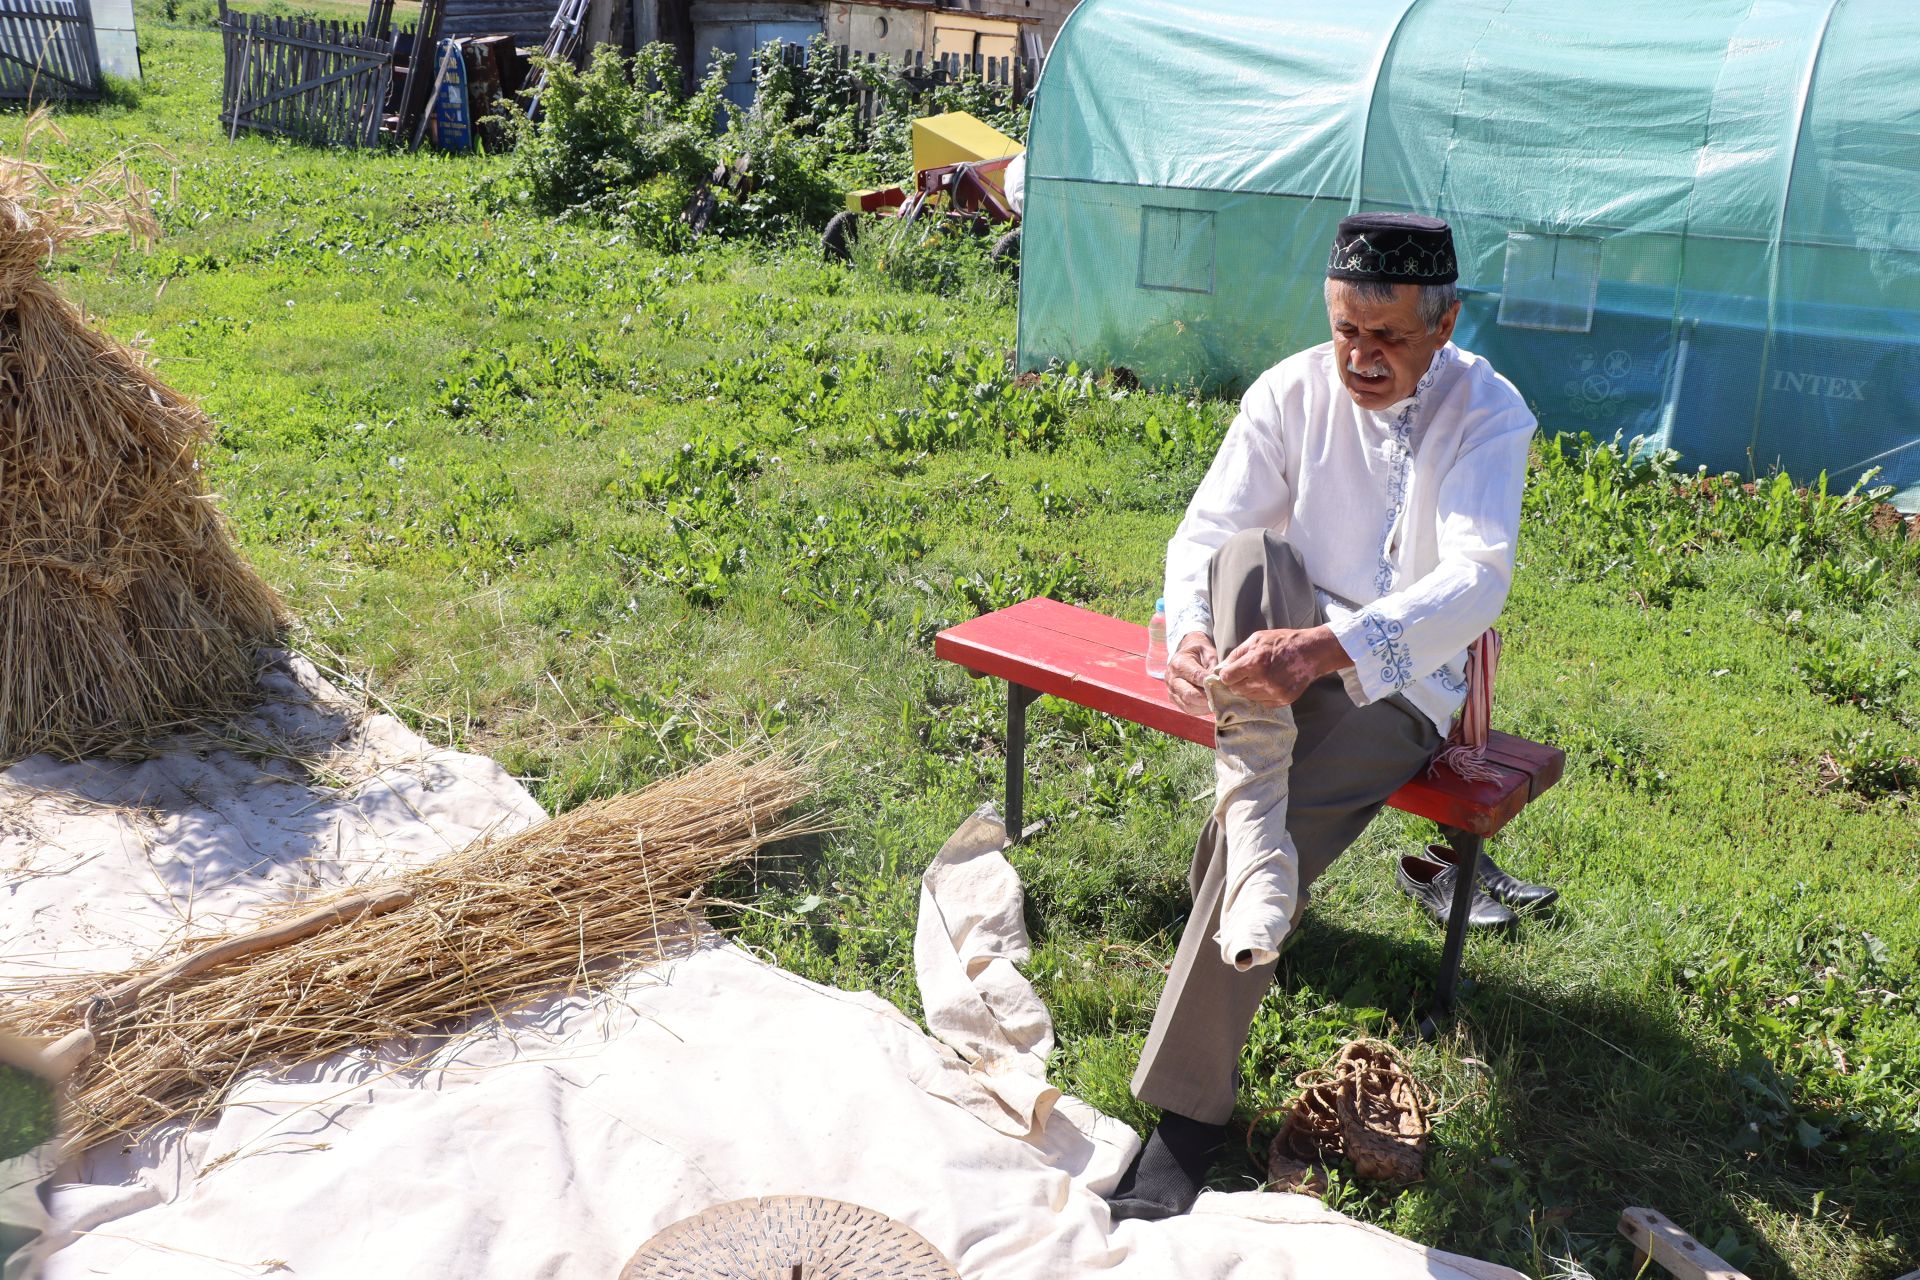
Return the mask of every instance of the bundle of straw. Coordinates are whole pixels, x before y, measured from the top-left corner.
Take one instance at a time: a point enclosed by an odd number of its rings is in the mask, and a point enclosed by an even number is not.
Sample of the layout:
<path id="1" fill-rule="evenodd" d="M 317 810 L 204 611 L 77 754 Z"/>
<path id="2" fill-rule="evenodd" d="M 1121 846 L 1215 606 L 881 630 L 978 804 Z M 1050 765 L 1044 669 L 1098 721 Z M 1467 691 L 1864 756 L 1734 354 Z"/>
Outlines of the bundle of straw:
<path id="1" fill-rule="evenodd" d="M 100 996 L 98 979 L 6 1016 L 19 1030 L 87 1039 L 90 1051 L 71 1079 L 70 1150 L 213 1110 L 247 1069 L 270 1061 L 292 1066 L 389 1040 L 446 1031 L 479 1014 L 498 1016 L 530 1001 L 612 976 L 620 964 L 650 961 L 695 934 L 692 906 L 703 885 L 771 841 L 823 829 L 811 819 L 779 820 L 810 791 L 806 763 L 784 755 L 725 755 L 633 794 L 594 803 L 511 837 L 479 841 L 456 855 L 350 894 L 299 904 L 253 932 L 216 941 Z"/>
<path id="2" fill-rule="evenodd" d="M 139 741 L 169 726 L 238 709 L 255 695 L 255 648 L 275 637 L 286 619 L 279 599 L 237 555 L 194 457 L 212 427 L 197 406 L 160 383 L 136 352 L 100 333 L 40 273 L 54 252 L 71 243 L 121 231 L 143 240 L 157 230 L 146 191 L 122 160 L 76 183 L 63 182 L 26 157 L 47 119 L 38 112 L 28 122 L 19 155 L 0 156 L 0 398 L 6 417 L 0 441 L 0 763 L 43 749 L 74 755 Z"/>

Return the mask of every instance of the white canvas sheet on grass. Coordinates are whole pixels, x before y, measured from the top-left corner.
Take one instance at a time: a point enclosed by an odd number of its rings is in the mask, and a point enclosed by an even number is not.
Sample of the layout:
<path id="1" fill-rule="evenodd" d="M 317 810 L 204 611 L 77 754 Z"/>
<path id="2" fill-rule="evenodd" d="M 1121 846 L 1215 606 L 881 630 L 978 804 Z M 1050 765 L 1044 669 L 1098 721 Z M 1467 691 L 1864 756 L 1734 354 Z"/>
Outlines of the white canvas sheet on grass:
<path id="1" fill-rule="evenodd" d="M 487 832 L 512 833 L 546 817 L 524 788 L 489 758 L 434 747 L 389 714 L 362 715 L 303 658 L 281 656 L 262 675 L 267 701 L 232 727 L 183 737 L 148 760 L 64 762 L 39 754 L 0 772 L 0 986 L 17 989 L 65 974 L 125 971 L 175 942 L 244 926 L 264 909 L 307 894 L 349 887 L 434 860 Z"/>
<path id="2" fill-rule="evenodd" d="M 968 1280 L 1054 1280 L 1068 1276 L 1243 1278 L 1348 1274 L 1378 1279 L 1505 1280 L 1516 1273 L 1425 1249 L 1291 1195 L 1207 1193 L 1192 1216 L 1163 1223 L 1110 1223 L 1102 1199 L 1136 1147 L 1131 1131 L 1045 1083 L 1051 1021 L 1015 966 L 1027 955 L 1017 887 L 997 820 L 976 815 L 938 855 L 924 882 L 915 958 L 933 1038 L 876 996 L 819 987 L 711 938 L 598 994 L 566 996 L 427 1044 L 402 1044 L 247 1079 L 215 1120 L 190 1133 L 161 1133 L 128 1150 L 97 1148 L 53 1197 L 54 1227 L 42 1250 L 47 1277 L 138 1276 L 145 1280 L 279 1274 L 330 1277 L 614 1277 L 630 1254 L 663 1226 L 716 1203 L 757 1195 L 816 1194 L 865 1204 L 907 1222 L 948 1255 Z M 64 928 L 89 956 L 122 955 L 177 932 L 188 881 L 194 920 L 235 919 L 308 883 L 342 883 L 415 863 L 483 831 L 516 828 L 538 816 L 530 798 L 488 761 L 411 743 L 411 763 L 394 763 L 402 727 L 338 728 L 380 773 L 334 793 L 310 791 L 298 820 L 274 797 L 293 780 L 241 782 L 242 761 L 190 753 L 59 776 L 30 761 L 0 779 L 8 787 L 30 776 L 43 829 L 46 875 L 7 871 L 9 885 L 38 892 L 38 907 L 5 906 L 0 937 L 8 970 L 52 964 L 43 952 Z M 75 904 L 44 892 L 44 881 L 71 879 Z M 86 799 L 46 797 L 58 777 Z M 87 805 L 133 806 L 107 822 Z M 385 793 L 418 812 L 399 822 Z"/>

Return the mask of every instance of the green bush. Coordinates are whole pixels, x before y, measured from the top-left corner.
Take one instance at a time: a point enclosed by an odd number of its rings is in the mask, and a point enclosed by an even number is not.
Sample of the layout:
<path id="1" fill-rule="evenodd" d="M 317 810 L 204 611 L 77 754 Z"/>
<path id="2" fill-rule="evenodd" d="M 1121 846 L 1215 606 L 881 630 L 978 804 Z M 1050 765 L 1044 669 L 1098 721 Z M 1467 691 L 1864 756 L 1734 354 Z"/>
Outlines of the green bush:
<path id="1" fill-rule="evenodd" d="M 727 129 L 719 140 L 720 162 L 729 165 L 745 164 L 752 180 L 716 211 L 723 228 L 761 235 L 820 227 L 842 206 L 844 187 L 834 178 L 835 140 L 818 132 L 812 117 L 802 113 L 791 71 L 781 63 L 778 44 L 769 44 L 755 56 L 755 100 L 750 110 L 729 112 Z"/>
<path id="2" fill-rule="evenodd" d="M 691 92 L 683 86 L 672 46 L 654 43 L 627 60 L 610 46 L 598 47 L 584 71 L 563 62 L 549 63 L 539 119 L 531 119 L 521 103 L 505 103 L 502 118 L 513 149 L 507 175 L 495 196 L 552 215 L 621 226 L 649 244 L 668 249 L 683 248 L 693 239 L 689 213 L 703 184 L 711 183 L 706 228 L 716 233 L 764 237 L 823 223 L 838 203 L 837 187 L 827 175 L 830 148 L 823 139 L 804 137 L 796 127 L 791 84 L 775 56 L 756 60 L 756 103 L 750 110 L 729 110 L 724 94 L 731 59 L 721 58 Z"/>
<path id="3" fill-rule="evenodd" d="M 1012 103 L 1010 94 L 973 77 L 937 87 L 919 99 L 901 75 L 899 64 L 886 60 L 870 63 L 853 59 L 842 68 L 830 41 L 824 35 L 813 37 L 803 66 L 786 70 L 784 81 L 798 115 L 794 127 L 804 135 L 819 139 L 829 151 L 834 174 L 847 188 L 862 188 L 910 180 L 912 175 L 911 126 L 915 118 L 952 111 L 966 111 L 1018 141 L 1026 137 L 1030 113 L 1027 105 Z M 877 105 L 871 116 L 862 118 L 856 107 L 862 95 L 870 95 Z"/>
<path id="4" fill-rule="evenodd" d="M 770 43 L 754 55 L 754 101 L 748 109 L 736 108 L 725 96 L 732 59 L 720 57 L 696 86 L 685 86 L 671 45 L 650 44 L 629 60 L 609 46 L 598 47 L 584 70 L 565 62 L 549 63 L 539 119 L 530 119 L 524 103 L 504 102 L 499 115 L 513 152 L 506 175 L 489 186 L 496 205 L 523 205 L 546 215 L 621 227 L 645 243 L 668 250 L 687 248 L 694 236 L 694 209 L 705 204 L 699 223 L 711 234 L 766 239 L 820 228 L 841 206 L 846 190 L 911 178 L 911 122 L 919 115 L 965 109 L 1018 138 L 1026 133 L 1026 107 L 1012 105 L 1004 93 L 974 79 L 940 87 L 918 101 L 892 64 L 856 62 L 841 68 L 825 38 L 819 37 L 803 66 L 785 66 L 779 43 Z M 986 246 L 960 236 L 934 250 L 890 255 L 898 269 L 943 292 L 978 271 Z M 878 99 L 878 112 L 864 118 L 857 107 L 863 91 Z"/>
<path id="5" fill-rule="evenodd" d="M 586 69 L 577 70 L 565 62 L 549 62 L 539 120 L 530 119 L 522 103 L 503 103 L 503 121 L 513 148 L 507 183 L 511 196 L 546 214 L 625 222 L 657 231 L 663 221 L 676 220 L 695 184 L 713 169 L 713 124 L 721 108 L 725 68 L 719 68 L 689 94 L 682 84 L 673 47 L 659 43 L 645 48 L 630 62 L 609 45 L 596 48 Z"/>

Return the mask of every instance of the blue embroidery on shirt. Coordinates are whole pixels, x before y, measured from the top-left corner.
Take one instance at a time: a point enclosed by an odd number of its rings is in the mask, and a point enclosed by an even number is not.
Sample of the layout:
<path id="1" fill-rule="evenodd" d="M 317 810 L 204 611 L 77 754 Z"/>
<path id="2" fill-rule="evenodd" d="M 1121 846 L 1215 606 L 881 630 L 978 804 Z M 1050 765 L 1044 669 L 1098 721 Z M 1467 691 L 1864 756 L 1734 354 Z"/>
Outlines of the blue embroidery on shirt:
<path id="1" fill-rule="evenodd" d="M 1386 618 L 1371 609 L 1360 614 L 1363 636 L 1372 655 L 1381 665 L 1380 679 L 1397 691 L 1412 680 L 1412 657 L 1410 649 L 1403 641 L 1404 626 L 1400 621 Z"/>
<path id="2" fill-rule="evenodd" d="M 1455 676 L 1450 665 L 1443 663 L 1433 674 L 1441 686 L 1451 693 L 1463 697 L 1467 694 L 1468 688 L 1465 676 Z"/>
<path id="3" fill-rule="evenodd" d="M 1387 445 L 1390 468 L 1387 495 L 1387 507 L 1382 528 L 1380 557 L 1374 584 L 1377 593 L 1383 596 L 1393 591 L 1397 573 L 1393 555 L 1393 533 L 1405 504 L 1409 482 L 1412 427 L 1420 406 L 1420 399 L 1451 359 L 1450 348 L 1444 345 L 1436 355 L 1428 371 L 1418 382 L 1412 398 L 1393 423 Z"/>

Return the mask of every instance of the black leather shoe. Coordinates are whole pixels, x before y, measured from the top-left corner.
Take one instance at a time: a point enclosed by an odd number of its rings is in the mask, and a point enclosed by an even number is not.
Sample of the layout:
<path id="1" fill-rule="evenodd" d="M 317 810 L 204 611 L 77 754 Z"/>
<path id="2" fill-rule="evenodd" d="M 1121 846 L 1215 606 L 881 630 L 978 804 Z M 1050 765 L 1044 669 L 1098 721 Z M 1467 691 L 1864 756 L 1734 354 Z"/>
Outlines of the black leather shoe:
<path id="1" fill-rule="evenodd" d="M 1405 855 L 1400 860 L 1396 875 L 1398 886 L 1423 907 L 1431 917 L 1443 926 L 1448 923 L 1458 871 L 1457 867 L 1415 855 Z M 1476 885 L 1472 896 L 1468 921 L 1469 928 L 1488 929 L 1511 927 L 1517 923 L 1517 918 L 1511 910 L 1491 899 Z"/>
<path id="2" fill-rule="evenodd" d="M 1479 885 L 1495 900 L 1521 912 L 1540 910 L 1552 905 L 1558 899 L 1558 890 L 1550 886 L 1523 881 L 1502 870 L 1483 849 L 1478 860 Z M 1427 857 L 1450 866 L 1459 865 L 1459 855 L 1450 845 L 1433 843 L 1427 847 Z"/>

